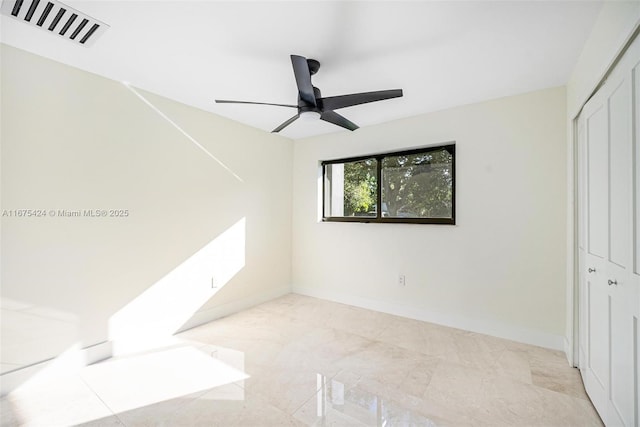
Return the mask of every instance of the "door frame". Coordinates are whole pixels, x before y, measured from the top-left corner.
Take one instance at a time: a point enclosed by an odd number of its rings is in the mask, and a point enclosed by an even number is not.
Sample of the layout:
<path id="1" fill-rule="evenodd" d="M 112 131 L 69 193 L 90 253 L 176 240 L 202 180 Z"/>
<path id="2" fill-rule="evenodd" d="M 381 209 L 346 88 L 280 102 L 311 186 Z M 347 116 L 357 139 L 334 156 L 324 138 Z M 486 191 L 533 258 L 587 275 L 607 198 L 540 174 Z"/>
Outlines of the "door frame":
<path id="1" fill-rule="evenodd" d="M 570 365 L 580 369 L 579 353 L 580 319 L 580 291 L 579 268 L 579 207 L 579 178 L 578 133 L 578 120 L 586 101 L 585 101 L 577 114 L 571 121 L 572 132 L 571 145 L 571 185 L 572 197 L 571 228 L 570 230 L 572 242 L 571 249 L 571 276 L 573 292 L 571 294 L 571 321 L 572 341 L 570 351 L 567 355 Z M 592 94 L 588 99 L 594 95 Z"/>

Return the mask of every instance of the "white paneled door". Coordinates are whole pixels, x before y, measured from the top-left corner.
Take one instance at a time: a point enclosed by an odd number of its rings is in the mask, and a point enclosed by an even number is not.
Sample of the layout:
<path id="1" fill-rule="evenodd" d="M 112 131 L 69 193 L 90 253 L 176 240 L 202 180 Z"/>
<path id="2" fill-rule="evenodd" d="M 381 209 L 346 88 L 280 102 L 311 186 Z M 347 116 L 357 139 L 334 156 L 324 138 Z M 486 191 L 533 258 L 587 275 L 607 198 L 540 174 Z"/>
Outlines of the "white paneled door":
<path id="1" fill-rule="evenodd" d="M 640 132 L 640 38 L 631 46 L 603 85 L 585 106 L 578 120 L 578 234 L 580 315 L 579 364 L 587 393 L 607 426 L 639 426 L 639 377 L 640 353 L 639 349 L 640 287 L 640 235 L 639 231 L 640 203 L 640 171 L 638 167 Z"/>

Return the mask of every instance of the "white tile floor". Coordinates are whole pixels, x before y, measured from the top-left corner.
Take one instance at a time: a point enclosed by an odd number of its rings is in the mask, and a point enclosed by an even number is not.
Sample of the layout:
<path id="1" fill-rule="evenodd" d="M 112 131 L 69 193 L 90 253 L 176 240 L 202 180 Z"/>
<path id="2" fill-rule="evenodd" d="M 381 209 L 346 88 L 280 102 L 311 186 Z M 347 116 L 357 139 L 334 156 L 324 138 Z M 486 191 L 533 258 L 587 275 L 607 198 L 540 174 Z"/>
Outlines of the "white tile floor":
<path id="1" fill-rule="evenodd" d="M 346 426 L 378 425 L 571 426 L 600 426 L 601 422 L 584 392 L 578 371 L 569 367 L 563 353 L 293 294 L 289 295 L 181 334 L 164 347 L 95 364 L 73 374 L 40 375 L 0 401 L 2 426 L 25 425 L 53 426 L 64 425 L 117 426 L 277 426 L 319 425 Z"/>

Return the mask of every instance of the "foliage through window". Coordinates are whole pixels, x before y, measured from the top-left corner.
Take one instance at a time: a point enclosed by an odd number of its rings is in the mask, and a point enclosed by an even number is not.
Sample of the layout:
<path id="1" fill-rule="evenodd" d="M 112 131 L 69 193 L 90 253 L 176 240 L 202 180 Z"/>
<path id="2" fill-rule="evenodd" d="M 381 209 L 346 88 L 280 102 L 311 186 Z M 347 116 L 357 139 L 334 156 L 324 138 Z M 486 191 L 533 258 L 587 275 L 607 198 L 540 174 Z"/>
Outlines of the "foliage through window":
<path id="1" fill-rule="evenodd" d="M 323 220 L 328 221 L 395 222 L 455 224 L 455 145 L 449 145 L 346 159 L 333 160 L 322 162 L 323 170 Z"/>

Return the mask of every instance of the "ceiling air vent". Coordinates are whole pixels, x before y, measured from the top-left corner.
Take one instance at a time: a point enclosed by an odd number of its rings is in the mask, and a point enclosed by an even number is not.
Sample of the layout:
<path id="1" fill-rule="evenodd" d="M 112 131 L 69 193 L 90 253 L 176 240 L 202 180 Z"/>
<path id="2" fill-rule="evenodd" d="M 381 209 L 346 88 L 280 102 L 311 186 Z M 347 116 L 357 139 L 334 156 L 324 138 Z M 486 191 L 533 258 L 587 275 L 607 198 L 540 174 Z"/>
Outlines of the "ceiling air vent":
<path id="1" fill-rule="evenodd" d="M 1 7 L 0 12 L 5 15 L 64 38 L 84 46 L 90 46 L 110 26 L 58 1 L 46 0 L 4 0 Z"/>

